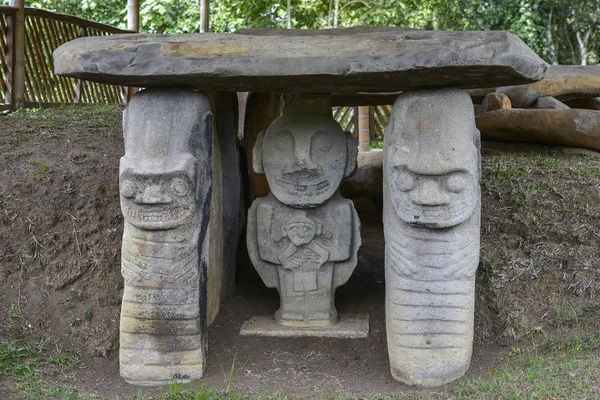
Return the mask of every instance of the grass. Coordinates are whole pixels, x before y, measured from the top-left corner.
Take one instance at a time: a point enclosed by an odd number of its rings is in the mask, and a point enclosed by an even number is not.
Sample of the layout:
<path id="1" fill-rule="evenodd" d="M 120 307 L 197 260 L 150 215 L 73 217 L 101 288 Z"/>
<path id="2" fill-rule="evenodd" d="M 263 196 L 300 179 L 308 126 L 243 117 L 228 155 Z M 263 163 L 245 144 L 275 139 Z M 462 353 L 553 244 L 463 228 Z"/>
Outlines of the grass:
<path id="1" fill-rule="evenodd" d="M 48 180 L 50 176 L 50 170 L 46 162 L 42 161 L 32 161 L 30 164 L 29 175 L 30 173 L 31 178 L 37 181 L 44 180 Z"/>
<path id="2" fill-rule="evenodd" d="M 21 394 L 21 398 L 29 400 L 59 398 L 77 399 L 82 398 L 92 398 L 96 395 L 81 394 L 75 388 L 58 384 L 48 381 L 49 378 L 55 378 L 64 377 L 71 373 L 79 362 L 77 358 L 67 354 L 59 348 L 56 344 L 52 344 L 49 338 L 43 338 L 36 342 L 32 342 L 26 339 L 20 331 L 13 330 L 0 338 L 0 379 L 14 382 L 11 391 Z"/>

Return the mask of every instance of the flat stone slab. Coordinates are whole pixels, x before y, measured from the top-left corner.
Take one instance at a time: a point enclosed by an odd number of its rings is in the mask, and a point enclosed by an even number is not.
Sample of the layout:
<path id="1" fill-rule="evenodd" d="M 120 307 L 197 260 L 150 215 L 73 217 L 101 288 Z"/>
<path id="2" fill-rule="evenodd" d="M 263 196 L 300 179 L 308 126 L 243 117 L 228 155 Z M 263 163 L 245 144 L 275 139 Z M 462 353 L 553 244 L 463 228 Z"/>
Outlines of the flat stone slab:
<path id="1" fill-rule="evenodd" d="M 332 326 L 315 327 L 287 326 L 281 325 L 276 323 L 273 316 L 256 316 L 245 322 L 240 329 L 240 335 L 245 336 L 293 337 L 320 337 L 343 338 L 351 339 L 368 337 L 369 331 L 369 319 L 368 314 L 340 314 L 338 323 Z"/>
<path id="2" fill-rule="evenodd" d="M 558 65 L 556 66 L 551 66 L 545 79 L 536 83 L 525 85 L 511 86 L 498 88 L 497 92 L 506 94 L 512 101 L 513 107 L 522 108 L 534 106 L 538 98 L 548 96 L 552 96 L 561 101 L 580 98 L 600 97 L 600 66 L 570 66 Z"/>
<path id="3" fill-rule="evenodd" d="M 80 38 L 62 45 L 54 52 L 55 72 L 60 75 L 112 84 L 148 87 L 182 85 L 209 90 L 228 91 L 340 93 L 375 92 L 386 93 L 412 89 L 446 86 L 465 88 L 490 87 L 530 83 L 543 79 L 549 66 L 518 38 L 511 33 L 496 31 L 461 32 L 412 30 L 397 28 L 360 28 L 314 31 L 268 31 L 257 34 L 225 34 L 209 33 L 174 35 L 129 34 Z"/>
<path id="4" fill-rule="evenodd" d="M 504 140 L 520 142 L 530 142 L 577 147 L 600 151 L 600 111 L 577 109 L 508 109 L 493 111 L 481 114 L 476 117 L 476 124 L 483 137 Z"/>

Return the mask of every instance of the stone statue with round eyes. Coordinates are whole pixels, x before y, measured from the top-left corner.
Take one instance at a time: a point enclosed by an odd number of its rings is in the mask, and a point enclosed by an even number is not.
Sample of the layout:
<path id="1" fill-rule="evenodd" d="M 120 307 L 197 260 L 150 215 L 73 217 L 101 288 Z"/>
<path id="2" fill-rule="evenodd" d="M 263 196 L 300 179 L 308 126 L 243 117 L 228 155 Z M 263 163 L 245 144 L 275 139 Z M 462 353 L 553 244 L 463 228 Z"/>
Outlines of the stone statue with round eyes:
<path id="1" fill-rule="evenodd" d="M 208 99 L 203 95 L 191 90 L 177 89 L 147 89 L 133 96 L 124 114 L 125 154 L 120 163 L 120 190 L 121 206 L 125 221 L 122 251 L 122 272 L 125 282 L 120 323 L 120 374 L 127 382 L 139 385 L 158 385 L 201 378 L 205 367 L 206 343 L 206 276 L 207 242 L 206 237 L 210 208 L 212 168 L 212 116 Z"/>
<path id="2" fill-rule="evenodd" d="M 480 175 L 479 132 L 475 126 L 472 102 L 468 94 L 455 88 L 438 90 L 405 92 L 397 98 L 385 136 L 384 152 L 384 229 L 386 245 L 385 261 L 386 275 L 386 319 L 388 348 L 392 376 L 403 383 L 428 387 L 437 386 L 461 377 L 469 367 L 473 340 L 475 274 L 479 260 L 480 228 Z"/>
<path id="3" fill-rule="evenodd" d="M 250 258 L 267 287 L 277 288 L 280 294 L 280 307 L 274 318 L 278 324 L 292 326 L 330 326 L 336 324 L 338 317 L 334 302 L 335 289 L 348 281 L 357 263 L 357 252 L 361 242 L 359 233 L 360 223 L 352 202 L 340 195 L 338 189 L 342 179 L 351 175 L 356 168 L 357 144 L 353 137 L 345 133 L 332 117 L 330 98 L 312 98 L 313 104 L 304 102 L 300 95 L 296 103 L 283 108 L 283 112 L 258 139 L 253 151 L 254 172 L 265 174 L 271 190 L 269 196 L 255 200 L 249 211 L 247 241 Z"/>

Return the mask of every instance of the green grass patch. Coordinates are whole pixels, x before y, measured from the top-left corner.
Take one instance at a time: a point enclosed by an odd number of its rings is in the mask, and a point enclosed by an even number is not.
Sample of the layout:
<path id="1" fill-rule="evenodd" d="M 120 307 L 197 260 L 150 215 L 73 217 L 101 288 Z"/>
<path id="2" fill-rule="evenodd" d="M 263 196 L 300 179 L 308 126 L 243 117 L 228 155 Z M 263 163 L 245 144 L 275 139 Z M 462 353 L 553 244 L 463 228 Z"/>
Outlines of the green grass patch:
<path id="1" fill-rule="evenodd" d="M 40 180 L 45 180 L 49 179 L 50 175 L 50 170 L 46 162 L 42 161 L 31 161 L 30 166 L 29 173 L 32 179 L 39 181 Z"/>
<path id="2" fill-rule="evenodd" d="M 47 381 L 48 378 L 57 377 L 71 372 L 78 363 L 78 359 L 66 354 L 55 344 L 51 344 L 49 339 L 42 339 L 38 342 L 33 343 L 25 339 L 20 332 L 12 331 L 5 337 L 0 338 L 0 379 L 7 379 L 15 383 L 11 390 L 21 394 L 21 398 L 29 400 L 63 398 L 68 399 L 93 398 L 95 395 L 82 394 L 72 387 L 53 384 Z"/>

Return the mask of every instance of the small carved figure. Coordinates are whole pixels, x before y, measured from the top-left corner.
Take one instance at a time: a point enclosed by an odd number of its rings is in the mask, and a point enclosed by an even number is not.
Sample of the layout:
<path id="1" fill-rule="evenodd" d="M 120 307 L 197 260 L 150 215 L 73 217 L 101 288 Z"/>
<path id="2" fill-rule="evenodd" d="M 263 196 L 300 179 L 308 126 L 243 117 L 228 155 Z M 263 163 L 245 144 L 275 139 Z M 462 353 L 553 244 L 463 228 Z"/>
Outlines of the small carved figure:
<path id="1" fill-rule="evenodd" d="M 286 109 L 258 139 L 253 152 L 255 172 L 265 174 L 272 191 L 267 197 L 256 199 L 249 210 L 247 239 L 251 260 L 267 286 L 277 288 L 281 298 L 281 305 L 275 316 L 277 322 L 284 325 L 298 325 L 319 326 L 336 324 L 338 317 L 334 302 L 335 289 L 347 281 L 356 265 L 360 242 L 358 217 L 351 201 L 343 198 L 338 190 L 341 180 L 354 172 L 356 166 L 357 144 L 353 137 L 344 133 L 332 116 L 330 111 L 319 113 Z"/>
<path id="2" fill-rule="evenodd" d="M 479 261 L 480 221 L 480 176 L 479 133 L 475 126 L 471 98 L 464 92 L 454 89 L 405 92 L 396 101 L 385 137 L 384 154 L 384 226 L 386 245 L 386 319 L 388 347 L 392 376 L 405 383 L 422 386 L 437 386 L 461 377 L 468 368 L 472 351 L 474 306 L 474 275 Z"/>
<path id="3" fill-rule="evenodd" d="M 120 326 L 120 371 L 123 378 L 130 383 L 141 385 L 162 385 L 174 380 L 187 381 L 201 377 L 205 366 L 206 344 L 206 235 L 210 205 L 211 180 L 212 120 L 209 103 L 205 96 L 191 90 L 175 89 L 147 89 L 133 96 L 124 114 L 125 155 L 120 164 L 120 184 L 121 206 L 125 221 L 122 251 L 122 273 L 125 279 Z"/>

